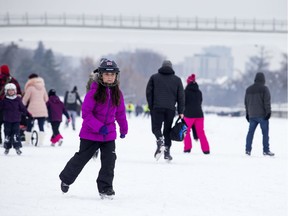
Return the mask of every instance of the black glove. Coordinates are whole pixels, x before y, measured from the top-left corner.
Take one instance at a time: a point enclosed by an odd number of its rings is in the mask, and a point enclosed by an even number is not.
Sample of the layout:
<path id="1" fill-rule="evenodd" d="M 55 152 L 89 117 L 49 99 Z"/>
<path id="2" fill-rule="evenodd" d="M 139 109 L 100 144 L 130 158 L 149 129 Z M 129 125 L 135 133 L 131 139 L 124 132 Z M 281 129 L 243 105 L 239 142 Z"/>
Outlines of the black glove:
<path id="1" fill-rule="evenodd" d="M 246 118 L 249 123 L 249 116 L 250 115 L 246 114 Z"/>
<path id="2" fill-rule="evenodd" d="M 271 113 L 269 113 L 265 116 L 265 120 L 269 120 L 271 116 Z"/>

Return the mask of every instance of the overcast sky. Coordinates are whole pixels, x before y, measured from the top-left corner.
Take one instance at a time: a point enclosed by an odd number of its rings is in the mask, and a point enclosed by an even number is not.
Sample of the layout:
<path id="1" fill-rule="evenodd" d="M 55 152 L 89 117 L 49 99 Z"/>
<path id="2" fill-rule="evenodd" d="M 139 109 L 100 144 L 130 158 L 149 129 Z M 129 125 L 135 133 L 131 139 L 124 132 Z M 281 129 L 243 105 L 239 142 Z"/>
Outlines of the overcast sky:
<path id="1" fill-rule="evenodd" d="M 279 19 L 287 19 L 287 0 L 140 0 L 112 0 L 108 1 L 98 0 L 18 0 L 0 0 L 0 13 L 2 14 L 7 12 L 20 14 L 25 12 L 37 14 L 46 12 L 49 13 L 73 13 L 98 14 L 121 15 L 166 16 L 171 16 L 192 17 L 196 16 L 208 18 L 212 17 L 229 18 L 235 17 L 240 18 L 249 18 L 270 19 L 274 18 Z"/>

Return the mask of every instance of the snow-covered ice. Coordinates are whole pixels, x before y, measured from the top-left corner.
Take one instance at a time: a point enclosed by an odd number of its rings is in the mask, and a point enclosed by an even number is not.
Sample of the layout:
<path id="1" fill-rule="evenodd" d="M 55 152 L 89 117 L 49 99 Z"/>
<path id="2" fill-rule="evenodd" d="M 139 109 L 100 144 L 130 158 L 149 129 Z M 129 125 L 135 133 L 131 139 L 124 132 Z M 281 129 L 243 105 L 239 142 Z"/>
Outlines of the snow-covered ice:
<path id="1" fill-rule="evenodd" d="M 45 146 L 37 147 L 24 145 L 22 149 L 23 155 L 17 156 L 13 148 L 6 157 L 2 144 L 0 150 L 0 216 L 68 216 L 90 215 L 113 216 L 134 216 L 155 215 L 172 216 L 180 214 L 184 216 L 252 216 L 256 215 L 267 216 L 288 216 L 287 176 L 288 154 L 287 148 L 288 140 L 287 132 L 288 126 L 287 119 L 271 118 L 270 123 L 270 149 L 277 155 L 273 158 L 262 156 L 262 137 L 260 128 L 257 128 L 254 138 L 252 156 L 248 157 L 244 154 L 246 134 L 249 126 L 244 117 L 220 117 L 216 115 L 206 114 L 205 119 L 205 128 L 211 151 L 211 155 L 204 155 L 201 151 L 199 143 L 193 143 L 193 148 L 190 154 L 183 154 L 183 143 L 174 141 L 171 153 L 174 159 L 171 163 L 166 163 L 162 157 L 157 163 L 153 157 L 156 145 L 150 127 L 150 118 L 134 117 L 129 118 L 129 133 L 125 139 L 117 139 L 117 159 L 115 171 L 114 187 L 116 194 L 114 200 L 101 200 L 98 194 L 95 180 L 98 174 L 100 162 L 99 158 L 95 160 L 91 159 L 70 188 L 68 194 L 62 194 L 58 175 L 68 161 L 79 148 L 79 139 L 78 135 L 81 124 L 81 118 L 77 120 L 78 128 L 75 132 L 70 128 L 64 128 L 63 122 L 60 129 L 64 137 L 64 142 L 61 147 L 52 147 L 48 144 L 52 128 L 46 127 L 47 136 Z"/>

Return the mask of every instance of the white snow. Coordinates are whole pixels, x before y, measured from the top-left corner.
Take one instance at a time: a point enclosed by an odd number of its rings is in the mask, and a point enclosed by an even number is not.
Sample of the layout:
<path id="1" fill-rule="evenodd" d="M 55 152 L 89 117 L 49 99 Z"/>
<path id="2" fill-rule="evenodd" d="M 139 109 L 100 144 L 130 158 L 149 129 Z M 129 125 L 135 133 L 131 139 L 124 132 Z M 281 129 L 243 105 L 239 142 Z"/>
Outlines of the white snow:
<path id="1" fill-rule="evenodd" d="M 78 149 L 79 145 L 78 133 L 81 125 L 81 118 L 77 122 L 78 131 L 74 131 L 70 128 L 64 128 L 63 122 L 60 129 L 64 137 L 64 144 L 60 147 L 52 147 L 48 144 L 52 128 L 46 127 L 47 136 L 45 146 L 37 147 L 24 145 L 22 149 L 23 155 L 17 156 L 13 148 L 6 157 L 1 144 L 0 152 L 0 216 L 68 216 L 90 215 L 113 216 L 142 216 L 147 215 L 168 216 L 172 215 L 193 216 L 252 216 L 256 215 L 267 216 L 281 216 L 288 215 L 287 176 L 287 149 L 288 139 L 287 134 L 288 128 L 287 119 L 271 118 L 270 123 L 270 149 L 277 155 L 273 158 L 262 156 L 262 137 L 260 128 L 257 128 L 254 138 L 252 156 L 248 157 L 244 154 L 246 134 L 249 126 L 244 117 L 222 117 L 206 114 L 205 119 L 206 134 L 211 148 L 211 155 L 204 155 L 201 151 L 199 143 L 195 143 L 190 154 L 183 154 L 183 143 L 174 142 L 171 153 L 174 158 L 171 163 L 166 163 L 162 157 L 157 163 L 153 157 L 155 149 L 155 139 L 151 132 L 150 118 L 134 117 L 129 118 L 129 133 L 125 139 L 117 139 L 117 159 L 115 171 L 114 187 L 116 194 L 114 200 L 100 200 L 95 181 L 98 174 L 100 163 L 99 159 L 89 161 L 67 194 L 62 194 L 58 175 L 68 161 Z"/>

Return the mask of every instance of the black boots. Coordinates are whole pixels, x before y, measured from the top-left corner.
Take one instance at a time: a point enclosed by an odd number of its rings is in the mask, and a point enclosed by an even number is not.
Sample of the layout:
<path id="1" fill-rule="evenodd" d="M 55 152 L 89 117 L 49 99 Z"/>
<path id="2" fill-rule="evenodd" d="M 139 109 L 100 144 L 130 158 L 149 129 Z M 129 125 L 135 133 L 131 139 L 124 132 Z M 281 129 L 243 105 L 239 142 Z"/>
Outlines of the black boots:
<path id="1" fill-rule="evenodd" d="M 263 155 L 266 156 L 274 156 L 275 154 L 269 151 L 265 152 L 263 152 Z"/>

